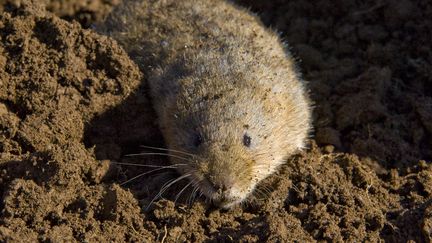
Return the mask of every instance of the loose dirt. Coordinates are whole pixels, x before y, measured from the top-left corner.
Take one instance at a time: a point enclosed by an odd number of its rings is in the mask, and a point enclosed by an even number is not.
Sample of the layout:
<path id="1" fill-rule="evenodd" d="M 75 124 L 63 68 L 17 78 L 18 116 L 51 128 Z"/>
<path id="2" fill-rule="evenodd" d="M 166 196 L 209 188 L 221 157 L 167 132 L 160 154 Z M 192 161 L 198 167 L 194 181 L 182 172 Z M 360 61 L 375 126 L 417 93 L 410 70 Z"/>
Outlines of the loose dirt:
<path id="1" fill-rule="evenodd" d="M 432 52 L 430 44 L 432 24 L 432 4 L 425 0 L 415 1 L 341 1 L 307 0 L 243 1 L 237 2 L 258 13 L 265 24 L 280 32 L 296 56 L 315 103 L 314 116 L 314 136 L 309 149 L 293 157 L 273 176 L 264 181 L 251 202 L 228 211 L 219 210 L 208 206 L 203 199 L 190 197 L 192 191 L 187 189 L 177 198 L 186 183 L 173 186 L 150 205 L 164 183 L 178 176 L 175 171 L 165 170 L 156 171 L 130 181 L 133 177 L 154 169 L 123 163 L 168 165 L 168 161 L 162 156 L 140 157 L 125 155 L 147 151 L 139 145 L 164 146 L 146 90 L 146 78 L 116 42 L 89 29 L 95 23 L 102 20 L 119 1 L 35 1 L 0 1 L 0 242 L 71 241 L 103 242 L 108 241 L 220 242 L 353 241 L 432 242 Z"/>

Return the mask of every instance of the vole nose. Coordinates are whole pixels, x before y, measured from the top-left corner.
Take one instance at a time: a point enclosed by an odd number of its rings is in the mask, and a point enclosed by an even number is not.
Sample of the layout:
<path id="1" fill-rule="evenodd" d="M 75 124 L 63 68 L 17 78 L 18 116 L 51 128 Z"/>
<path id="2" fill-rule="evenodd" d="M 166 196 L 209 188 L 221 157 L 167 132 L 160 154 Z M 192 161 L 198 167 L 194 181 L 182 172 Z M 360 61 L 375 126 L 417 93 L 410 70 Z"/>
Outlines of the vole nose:
<path id="1" fill-rule="evenodd" d="M 213 205 L 214 205 L 220 208 L 226 208 L 226 209 L 234 202 L 234 198 L 230 195 L 229 190 L 229 188 L 225 185 L 219 185 L 214 187 L 216 191 L 212 198 L 213 199 L 212 201 Z"/>

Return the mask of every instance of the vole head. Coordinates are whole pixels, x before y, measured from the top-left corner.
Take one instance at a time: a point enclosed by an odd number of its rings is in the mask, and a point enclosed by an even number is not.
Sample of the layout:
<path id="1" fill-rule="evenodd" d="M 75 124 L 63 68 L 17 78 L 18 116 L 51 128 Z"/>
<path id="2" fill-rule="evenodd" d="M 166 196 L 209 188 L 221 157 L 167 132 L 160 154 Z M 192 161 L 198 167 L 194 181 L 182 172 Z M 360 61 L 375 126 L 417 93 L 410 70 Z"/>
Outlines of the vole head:
<path id="1" fill-rule="evenodd" d="M 176 128 L 169 137 L 174 139 L 169 139 L 168 144 L 169 148 L 186 152 L 194 155 L 188 159 L 188 166 L 178 166 L 182 174 L 191 173 L 190 178 L 195 181 L 205 195 L 214 202 L 224 207 L 228 207 L 245 199 L 248 194 L 252 192 L 257 182 L 261 180 L 264 174 L 270 174 L 273 170 L 271 164 L 274 154 L 270 152 L 265 159 L 263 154 L 270 149 L 268 145 L 260 146 L 266 138 L 260 133 L 259 129 L 253 128 L 251 123 L 253 114 L 246 114 L 244 108 L 247 104 L 241 104 L 241 110 L 234 104 L 221 110 L 223 102 L 212 99 L 205 102 L 205 108 L 177 115 L 173 122 L 172 126 Z M 180 164 L 186 161 L 175 161 Z M 227 99 L 222 97 L 218 99 Z"/>
<path id="2" fill-rule="evenodd" d="M 271 174 L 290 154 L 303 145 L 305 132 L 298 129 L 298 123 L 306 121 L 297 119 L 295 111 L 291 120 L 287 115 L 289 104 L 284 107 L 270 98 L 263 100 L 263 94 L 267 91 L 256 88 L 231 89 L 229 88 L 221 90 L 208 84 L 204 95 L 200 95 L 196 88 L 193 96 L 185 97 L 186 93 L 180 92 L 174 109 L 166 108 L 168 118 L 164 118 L 163 131 L 169 149 L 183 151 L 194 156 L 188 156 L 171 152 L 175 155 L 187 158 L 187 159 L 172 158 L 174 163 L 188 164 L 177 168 L 183 174 L 190 174 L 189 178 L 200 188 L 204 195 L 220 206 L 227 208 L 244 200 L 254 189 L 257 183 Z"/>

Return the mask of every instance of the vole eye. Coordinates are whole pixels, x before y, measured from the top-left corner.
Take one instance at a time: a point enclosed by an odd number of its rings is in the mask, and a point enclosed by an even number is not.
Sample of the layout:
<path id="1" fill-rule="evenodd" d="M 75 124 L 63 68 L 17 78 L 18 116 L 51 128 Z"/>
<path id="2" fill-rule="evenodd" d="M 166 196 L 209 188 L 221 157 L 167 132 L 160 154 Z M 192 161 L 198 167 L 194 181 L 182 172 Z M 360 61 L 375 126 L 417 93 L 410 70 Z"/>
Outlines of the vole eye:
<path id="1" fill-rule="evenodd" d="M 193 144 L 196 148 L 197 147 L 202 144 L 203 140 L 202 136 L 200 135 L 202 134 L 197 133 L 194 135 L 194 139 Z"/>
<path id="2" fill-rule="evenodd" d="M 245 134 L 243 138 L 243 143 L 246 147 L 250 147 L 251 143 L 251 137 L 247 134 Z"/>

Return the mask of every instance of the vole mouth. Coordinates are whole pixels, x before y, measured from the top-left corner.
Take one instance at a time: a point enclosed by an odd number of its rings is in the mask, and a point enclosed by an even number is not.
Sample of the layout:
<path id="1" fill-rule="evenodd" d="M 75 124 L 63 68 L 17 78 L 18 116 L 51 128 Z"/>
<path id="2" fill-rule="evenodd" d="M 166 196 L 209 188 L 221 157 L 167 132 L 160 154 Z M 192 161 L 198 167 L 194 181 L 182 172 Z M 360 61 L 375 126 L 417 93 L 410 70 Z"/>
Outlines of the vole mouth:
<path id="1" fill-rule="evenodd" d="M 212 201 L 214 205 L 220 208 L 227 209 L 228 209 L 237 204 L 238 204 L 244 200 L 240 198 L 229 198 L 227 197 L 222 195 L 221 197 L 217 196 L 215 198 L 214 196 Z"/>
<path id="2" fill-rule="evenodd" d="M 200 185 L 203 193 L 212 204 L 220 208 L 228 209 L 237 204 L 243 201 L 246 197 L 247 196 L 243 196 L 241 192 L 235 188 L 216 187 L 207 179 L 203 179 L 203 183 Z"/>

